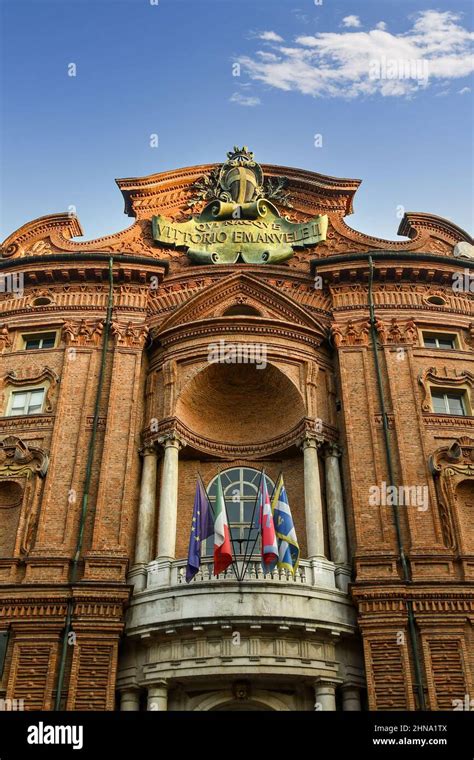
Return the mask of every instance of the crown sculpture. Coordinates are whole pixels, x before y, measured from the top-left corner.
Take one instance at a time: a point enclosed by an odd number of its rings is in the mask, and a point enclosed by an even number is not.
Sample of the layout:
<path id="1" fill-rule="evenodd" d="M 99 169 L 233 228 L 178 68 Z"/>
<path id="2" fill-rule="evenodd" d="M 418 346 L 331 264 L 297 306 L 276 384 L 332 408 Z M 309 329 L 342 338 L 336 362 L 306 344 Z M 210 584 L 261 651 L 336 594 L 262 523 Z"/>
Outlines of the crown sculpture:
<path id="1" fill-rule="evenodd" d="M 200 214 L 192 217 L 186 222 L 176 223 L 161 216 L 154 216 L 152 220 L 153 238 L 158 244 L 184 249 L 193 262 L 204 264 L 234 264 L 240 261 L 251 264 L 283 262 L 293 255 L 294 249 L 312 246 L 326 239 L 328 221 L 326 215 L 319 215 L 303 223 L 294 223 L 281 215 L 271 199 L 291 208 L 287 195 L 284 191 L 286 178 L 265 179 L 262 169 L 246 146 L 239 148 L 235 145 L 233 151 L 228 152 L 226 162 L 195 183 L 196 196 L 187 204 L 192 207 L 201 201 L 206 204 Z"/>

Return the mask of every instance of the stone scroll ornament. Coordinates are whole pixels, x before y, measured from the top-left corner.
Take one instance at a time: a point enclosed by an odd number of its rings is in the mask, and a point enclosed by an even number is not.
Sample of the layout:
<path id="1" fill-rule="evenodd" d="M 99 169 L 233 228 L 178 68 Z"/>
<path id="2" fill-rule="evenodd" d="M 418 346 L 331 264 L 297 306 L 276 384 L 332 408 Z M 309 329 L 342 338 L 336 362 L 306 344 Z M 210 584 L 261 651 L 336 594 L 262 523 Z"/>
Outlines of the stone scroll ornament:
<path id="1" fill-rule="evenodd" d="M 279 263 L 291 258 L 295 249 L 310 247 L 326 239 L 328 220 L 326 215 L 318 215 L 303 223 L 294 223 L 282 216 L 269 196 L 288 206 L 287 196 L 283 193 L 284 181 L 273 182 L 264 180 L 262 169 L 246 146 L 241 149 L 234 145 L 234 150 L 228 153 L 228 160 L 205 181 L 198 182 L 195 187 L 200 191 L 195 201 L 208 201 L 201 213 L 182 223 L 176 223 L 162 216 L 153 216 L 152 221 L 153 238 L 159 244 L 184 250 L 193 262 L 204 264 L 234 264 L 239 261 L 249 264 Z"/>

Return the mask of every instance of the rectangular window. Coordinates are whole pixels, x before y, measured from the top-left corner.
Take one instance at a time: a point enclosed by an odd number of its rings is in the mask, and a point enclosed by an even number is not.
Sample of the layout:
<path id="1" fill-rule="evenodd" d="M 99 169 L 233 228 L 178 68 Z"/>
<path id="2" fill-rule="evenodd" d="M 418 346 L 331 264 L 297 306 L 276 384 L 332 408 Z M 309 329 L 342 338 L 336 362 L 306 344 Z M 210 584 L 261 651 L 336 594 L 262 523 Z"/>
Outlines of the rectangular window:
<path id="1" fill-rule="evenodd" d="M 457 348 L 457 342 L 456 335 L 440 333 L 437 334 L 433 333 L 423 332 L 424 347 L 446 349 L 451 350 Z"/>
<path id="2" fill-rule="evenodd" d="M 49 333 L 40 333 L 25 335 L 22 336 L 24 345 L 24 350 L 46 349 L 50 348 L 54 348 L 56 340 L 56 333 L 51 332 Z"/>
<path id="3" fill-rule="evenodd" d="M 433 410 L 436 413 L 443 414 L 460 415 L 462 416 L 467 414 L 466 409 L 465 396 L 464 392 L 437 390 L 432 389 L 431 394 L 432 398 Z"/>
<path id="4" fill-rule="evenodd" d="M 45 392 L 44 388 L 25 391 L 12 392 L 9 416 L 15 416 L 35 414 L 39 414 L 42 412 L 43 402 Z"/>

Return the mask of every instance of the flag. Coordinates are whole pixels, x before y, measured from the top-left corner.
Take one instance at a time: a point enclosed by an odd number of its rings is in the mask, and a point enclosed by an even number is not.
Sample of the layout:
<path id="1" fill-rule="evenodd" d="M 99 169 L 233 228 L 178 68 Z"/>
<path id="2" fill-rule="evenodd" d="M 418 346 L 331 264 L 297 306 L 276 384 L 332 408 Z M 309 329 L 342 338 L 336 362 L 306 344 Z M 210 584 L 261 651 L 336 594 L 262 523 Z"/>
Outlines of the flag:
<path id="1" fill-rule="evenodd" d="M 186 582 L 190 582 L 199 570 L 201 562 L 201 550 L 202 542 L 214 533 L 214 528 L 210 505 L 208 498 L 201 480 L 197 479 L 192 522 L 188 552 L 188 560 L 186 568 Z"/>
<path id="2" fill-rule="evenodd" d="M 278 559 L 278 548 L 270 500 L 267 488 L 265 475 L 263 471 L 260 483 L 259 494 L 259 508 L 261 535 L 261 544 L 262 562 L 264 569 L 268 571 L 273 569 Z"/>
<path id="3" fill-rule="evenodd" d="M 220 474 L 219 472 L 218 477 L 215 510 L 214 539 L 214 574 L 217 575 L 226 570 L 228 566 L 232 563 L 232 555 L 230 533 L 228 523 L 225 503 Z"/>
<path id="4" fill-rule="evenodd" d="M 282 474 L 280 476 L 273 496 L 272 503 L 273 518 L 276 535 L 279 541 L 278 560 L 278 568 L 289 570 L 294 575 L 298 566 L 300 551 Z"/>

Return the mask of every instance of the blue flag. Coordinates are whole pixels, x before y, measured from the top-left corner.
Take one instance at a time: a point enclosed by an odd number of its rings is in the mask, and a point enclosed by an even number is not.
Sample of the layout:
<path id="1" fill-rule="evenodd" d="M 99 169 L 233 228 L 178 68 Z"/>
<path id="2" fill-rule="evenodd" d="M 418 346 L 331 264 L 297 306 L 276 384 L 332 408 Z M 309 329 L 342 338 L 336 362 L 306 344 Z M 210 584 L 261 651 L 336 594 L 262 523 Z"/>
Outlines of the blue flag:
<path id="1" fill-rule="evenodd" d="M 298 566 L 300 551 L 287 496 L 282 476 L 280 476 L 278 483 L 273 496 L 272 503 L 273 517 L 276 535 L 279 541 L 279 545 L 278 568 L 288 570 L 294 575 Z"/>
<path id="2" fill-rule="evenodd" d="M 186 582 L 189 583 L 194 577 L 199 570 L 201 562 L 201 543 L 214 533 L 214 525 L 209 501 L 201 480 L 197 479 L 192 522 L 188 553 L 188 561 L 186 569 Z"/>

